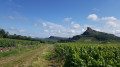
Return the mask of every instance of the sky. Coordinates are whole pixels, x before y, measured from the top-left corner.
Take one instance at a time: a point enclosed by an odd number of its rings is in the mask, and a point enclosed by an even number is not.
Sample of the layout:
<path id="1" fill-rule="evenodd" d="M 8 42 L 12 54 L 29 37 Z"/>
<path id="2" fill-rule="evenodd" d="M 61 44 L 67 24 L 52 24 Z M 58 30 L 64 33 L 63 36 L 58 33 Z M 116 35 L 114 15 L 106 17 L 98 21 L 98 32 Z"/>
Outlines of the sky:
<path id="1" fill-rule="evenodd" d="M 35 37 L 44 38 L 51 36 L 70 37 L 81 34 L 88 28 L 86 27 L 90 27 L 95 30 L 108 33 L 115 34 L 116 36 L 120 36 L 120 7 L 119 9 L 120 4 L 120 0 L 0 0 L 0 27 L 1 29 L 5 29 L 5 31 L 8 31 L 11 35 L 15 34 L 19 35 Z"/>

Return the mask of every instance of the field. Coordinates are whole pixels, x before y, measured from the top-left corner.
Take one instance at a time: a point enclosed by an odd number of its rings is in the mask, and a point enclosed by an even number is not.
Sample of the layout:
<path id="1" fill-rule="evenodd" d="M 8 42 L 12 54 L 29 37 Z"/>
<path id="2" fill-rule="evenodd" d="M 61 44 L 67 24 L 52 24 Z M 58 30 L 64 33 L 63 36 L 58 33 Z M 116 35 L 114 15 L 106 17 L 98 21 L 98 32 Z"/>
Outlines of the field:
<path id="1" fill-rule="evenodd" d="M 64 58 L 64 67 L 120 67 L 120 45 L 118 44 L 108 43 L 110 44 L 93 44 L 87 43 L 89 44 L 85 43 L 87 44 L 81 43 L 83 44 L 77 43 L 58 43 L 56 46 L 55 50 L 56 54 L 55 52 L 56 57 L 63 58 Z"/>
<path id="2" fill-rule="evenodd" d="M 34 67 L 120 67 L 120 44 L 116 42 L 111 43 L 109 42 L 85 42 L 67 43 L 59 43 L 53 44 L 41 43 L 38 41 L 19 40 L 13 39 L 9 39 L 1 38 L 0 41 L 0 67 Z"/>
<path id="3" fill-rule="evenodd" d="M 45 44 L 38 42 L 40 41 L 31 41 L 23 40 L 9 39 L 1 38 L 0 41 L 0 67 L 9 67 L 7 66 L 12 67 L 30 67 L 28 66 L 33 67 L 37 67 L 35 66 L 40 67 L 38 66 L 46 67 L 50 65 L 53 65 L 53 63 L 51 63 L 51 61 L 46 60 L 49 58 L 54 47 L 52 46 L 55 46 L 51 44 L 47 44 L 43 43 Z"/>
<path id="4" fill-rule="evenodd" d="M 41 43 L 38 41 L 33 41 L 23 40 L 11 39 L 4 38 L 0 38 L 0 47 L 14 47 L 18 45 L 18 44 L 23 45 L 39 45 Z"/>

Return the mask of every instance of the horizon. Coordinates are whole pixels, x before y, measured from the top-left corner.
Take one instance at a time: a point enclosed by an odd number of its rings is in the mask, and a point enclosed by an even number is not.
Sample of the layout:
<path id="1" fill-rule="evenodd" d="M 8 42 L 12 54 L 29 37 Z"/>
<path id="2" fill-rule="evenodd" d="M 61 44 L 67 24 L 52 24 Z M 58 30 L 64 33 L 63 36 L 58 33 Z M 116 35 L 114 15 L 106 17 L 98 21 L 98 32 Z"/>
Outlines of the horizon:
<path id="1" fill-rule="evenodd" d="M 82 34 L 87 28 L 87 27 L 91 27 L 94 31 L 95 30 L 107 33 L 113 34 L 117 36 L 120 36 L 120 16 L 119 14 L 120 10 L 119 5 L 120 7 L 120 0 L 91 0 L 93 1 L 85 0 L 75 0 L 77 1 L 69 0 L 51 0 L 53 1 L 47 0 L 7 0 L 1 0 L 0 3 L 0 28 L 5 29 L 5 31 L 8 31 L 11 35 L 15 34 L 19 35 L 35 37 L 42 38 L 50 37 L 50 36 L 69 37 Z"/>

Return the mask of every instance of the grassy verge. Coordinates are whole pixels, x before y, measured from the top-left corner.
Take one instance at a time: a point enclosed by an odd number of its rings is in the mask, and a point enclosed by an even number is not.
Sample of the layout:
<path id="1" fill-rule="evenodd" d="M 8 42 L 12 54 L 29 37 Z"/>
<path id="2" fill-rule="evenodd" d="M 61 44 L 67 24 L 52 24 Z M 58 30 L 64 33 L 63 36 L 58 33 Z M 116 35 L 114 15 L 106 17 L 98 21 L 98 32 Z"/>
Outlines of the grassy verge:
<path id="1" fill-rule="evenodd" d="M 50 66 L 55 67 L 62 67 L 60 66 L 61 64 L 60 63 L 62 62 L 57 63 L 59 62 L 55 62 L 59 60 L 53 56 L 55 56 L 54 51 L 54 46 L 56 45 L 50 45 L 50 46 L 46 48 L 47 49 L 40 54 L 36 56 L 38 57 L 34 58 L 34 60 L 32 62 L 32 66 L 30 67 L 40 67 L 38 66 L 45 67 L 50 67 L 48 66 L 52 67 Z"/>
<path id="2" fill-rule="evenodd" d="M 10 50 L 6 52 L 1 52 L 0 55 L 0 59 L 2 59 L 10 56 L 17 55 L 30 50 L 35 49 L 40 47 L 42 45 L 39 45 L 32 47 L 27 48 L 22 45 L 18 44 L 20 45 L 17 45 L 17 48 Z"/>
<path id="3" fill-rule="evenodd" d="M 0 67 L 9 67 L 7 66 L 12 67 L 26 67 L 31 66 L 31 63 L 34 58 L 39 54 L 41 54 L 41 51 L 45 51 L 43 50 L 47 48 L 46 47 L 50 46 L 45 44 L 44 45 L 36 46 L 28 48 L 21 47 L 21 51 L 20 49 L 16 49 L 19 50 L 18 53 L 13 54 L 8 57 L 7 56 L 2 59 L 0 59 Z"/>
<path id="4" fill-rule="evenodd" d="M 42 51 L 41 52 L 40 54 L 35 57 L 37 58 L 34 58 L 31 64 L 31 67 L 39 67 L 39 66 L 43 67 L 47 67 L 48 66 L 50 62 L 48 60 L 50 57 L 53 49 L 53 45 L 49 45 L 51 46 L 45 47 L 47 48 Z"/>

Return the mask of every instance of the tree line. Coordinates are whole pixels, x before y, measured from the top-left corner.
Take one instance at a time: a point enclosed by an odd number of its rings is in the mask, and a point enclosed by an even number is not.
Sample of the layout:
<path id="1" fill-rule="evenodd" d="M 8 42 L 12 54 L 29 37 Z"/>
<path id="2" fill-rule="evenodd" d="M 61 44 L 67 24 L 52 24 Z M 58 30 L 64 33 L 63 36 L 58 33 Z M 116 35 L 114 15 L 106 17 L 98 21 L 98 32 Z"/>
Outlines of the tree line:
<path id="1" fill-rule="evenodd" d="M 40 41 L 42 43 L 43 42 L 44 44 L 44 41 L 43 41 L 39 39 L 33 39 L 33 38 L 29 36 L 30 37 L 19 35 L 13 34 L 15 35 L 10 35 L 8 31 L 7 33 L 4 29 L 0 29 L 0 38 L 5 38 L 14 39 L 23 40 L 36 41 Z"/>

